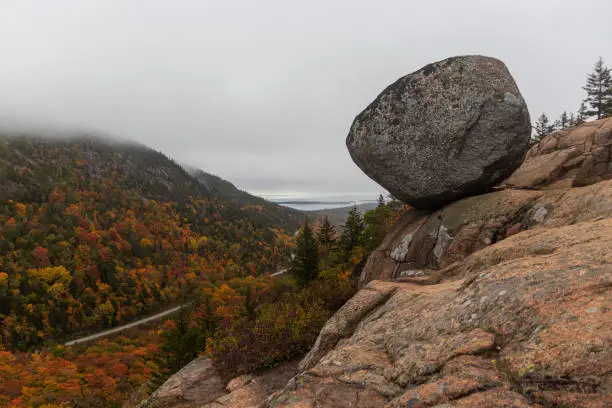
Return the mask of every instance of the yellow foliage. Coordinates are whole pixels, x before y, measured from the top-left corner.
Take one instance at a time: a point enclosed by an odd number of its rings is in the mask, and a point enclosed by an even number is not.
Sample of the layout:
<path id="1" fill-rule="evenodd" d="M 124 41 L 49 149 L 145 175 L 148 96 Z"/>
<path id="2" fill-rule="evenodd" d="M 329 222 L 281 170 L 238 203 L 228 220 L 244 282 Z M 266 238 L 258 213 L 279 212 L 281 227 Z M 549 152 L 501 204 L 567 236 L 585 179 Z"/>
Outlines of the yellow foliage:
<path id="1" fill-rule="evenodd" d="M 4 272 L 0 272 L 0 288 L 8 287 L 8 274 Z"/>
<path id="2" fill-rule="evenodd" d="M 107 301 L 99 305 L 98 308 L 100 312 L 104 317 L 108 318 L 112 317 L 115 311 L 115 309 L 109 299 Z"/>
<path id="3" fill-rule="evenodd" d="M 140 240 L 140 244 L 142 247 L 146 247 L 149 248 L 153 246 L 153 242 L 149 239 L 147 238 L 143 238 Z"/>
<path id="4" fill-rule="evenodd" d="M 48 290 L 48 294 L 55 299 L 61 299 L 67 291 L 67 287 L 63 284 L 59 282 L 57 282 L 50 286 Z"/>
<path id="5" fill-rule="evenodd" d="M 28 269 L 27 274 L 30 279 L 43 282 L 50 284 L 54 282 L 63 284 L 64 286 L 68 286 L 72 279 L 70 272 L 63 266 L 55 266 L 53 267 L 49 267 L 33 269 Z"/>
<path id="6" fill-rule="evenodd" d="M 97 284 L 97 286 L 99 293 L 106 293 L 110 292 L 111 288 L 110 285 L 104 283 L 100 281 L 98 281 Z"/>

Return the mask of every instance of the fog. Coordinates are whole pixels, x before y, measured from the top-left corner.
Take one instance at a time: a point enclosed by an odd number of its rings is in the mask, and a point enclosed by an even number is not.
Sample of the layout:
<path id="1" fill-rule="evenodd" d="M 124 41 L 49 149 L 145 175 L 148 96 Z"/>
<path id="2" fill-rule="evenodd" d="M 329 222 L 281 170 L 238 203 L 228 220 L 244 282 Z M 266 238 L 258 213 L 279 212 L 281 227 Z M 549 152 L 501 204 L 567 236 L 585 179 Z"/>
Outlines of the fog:
<path id="1" fill-rule="evenodd" d="M 3 0 L 0 9 L 0 125 L 18 124 L 60 129 L 86 129 L 134 140 L 161 151 L 177 161 L 215 173 L 235 183 L 239 187 L 258 194 L 325 195 L 370 194 L 374 197 L 382 190 L 353 164 L 343 143 L 353 118 L 389 83 L 431 62 L 459 54 L 484 54 L 502 59 L 513 73 L 534 119 L 543 111 L 556 118 L 563 110 L 575 111 L 585 95 L 581 88 L 597 57 L 612 65 L 612 1 L 597 1 L 343 1 L 131 1 Z"/>

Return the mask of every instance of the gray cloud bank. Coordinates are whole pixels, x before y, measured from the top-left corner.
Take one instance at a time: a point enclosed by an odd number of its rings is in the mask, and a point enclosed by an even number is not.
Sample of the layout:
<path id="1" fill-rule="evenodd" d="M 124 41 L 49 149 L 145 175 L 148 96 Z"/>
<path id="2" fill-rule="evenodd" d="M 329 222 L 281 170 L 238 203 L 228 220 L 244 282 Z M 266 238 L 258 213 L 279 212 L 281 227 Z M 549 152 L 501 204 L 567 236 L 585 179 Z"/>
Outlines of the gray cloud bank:
<path id="1" fill-rule="evenodd" d="M 207 170 L 235 182 L 241 188 L 258 193 L 376 194 L 382 190 L 353 164 L 343 143 L 353 118 L 390 82 L 430 62 L 461 54 L 486 54 L 505 60 L 528 102 L 533 119 L 544 110 L 555 117 L 564 110 L 575 110 L 583 96 L 581 86 L 594 61 L 601 55 L 611 65 L 612 25 L 608 22 L 612 11 L 611 1 L 362 1 L 66 1 L 3 0 L 0 10 L 0 117 L 24 122 L 33 121 L 70 127 L 98 129 L 149 145 L 184 163 Z"/>

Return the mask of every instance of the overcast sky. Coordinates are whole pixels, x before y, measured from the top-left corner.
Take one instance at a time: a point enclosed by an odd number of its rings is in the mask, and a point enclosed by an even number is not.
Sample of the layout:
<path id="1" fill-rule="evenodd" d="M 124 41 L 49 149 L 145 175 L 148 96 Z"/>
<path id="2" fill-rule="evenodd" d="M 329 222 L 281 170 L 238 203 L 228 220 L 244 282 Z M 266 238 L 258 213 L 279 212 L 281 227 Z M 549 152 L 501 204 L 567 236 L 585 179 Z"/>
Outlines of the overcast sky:
<path id="1" fill-rule="evenodd" d="M 176 0 L 170 1 L 0 0 L 0 118 L 4 121 L 51 123 L 57 126 L 95 129 L 143 143 L 177 160 L 219 175 L 244 189 L 261 194 L 330 194 L 377 193 L 382 190 L 352 163 L 345 146 L 345 138 L 353 118 L 388 84 L 428 63 L 454 55 L 482 54 L 501 58 L 510 68 L 529 107 L 532 119 L 544 111 L 556 117 L 564 110 L 575 110 L 582 99 L 585 76 L 599 56 L 612 65 L 612 0 L 415 1 L 405 0 L 280 1 Z"/>

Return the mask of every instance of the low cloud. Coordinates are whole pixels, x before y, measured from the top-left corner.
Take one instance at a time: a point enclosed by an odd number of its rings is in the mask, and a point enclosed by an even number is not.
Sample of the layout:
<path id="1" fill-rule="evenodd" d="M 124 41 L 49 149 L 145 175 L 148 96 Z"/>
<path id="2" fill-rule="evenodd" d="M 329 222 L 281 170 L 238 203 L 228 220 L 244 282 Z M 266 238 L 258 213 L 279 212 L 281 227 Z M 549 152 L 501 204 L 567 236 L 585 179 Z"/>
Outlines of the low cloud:
<path id="1" fill-rule="evenodd" d="M 343 143 L 353 118 L 388 84 L 430 62 L 453 55 L 475 53 L 499 57 L 509 65 L 534 117 L 545 111 L 554 117 L 564 110 L 575 110 L 583 96 L 581 87 L 592 64 L 600 55 L 612 63 L 609 46 L 612 30 L 608 20 L 612 7 L 609 1 L 553 2 L 516 1 L 512 2 L 446 1 L 423 3 L 400 1 L 312 1 L 299 4 L 284 1 L 178 2 L 156 1 L 73 1 L 36 2 L 6 1 L 0 10 L 0 46 L 4 53 L 0 70 L 0 116 L 21 121 L 34 121 L 68 127 L 94 129 L 141 142 L 165 153 L 180 162 L 193 165 L 228 179 L 242 188 L 259 193 L 299 192 L 329 194 L 360 193 L 378 194 L 382 190 L 353 164 Z"/>

